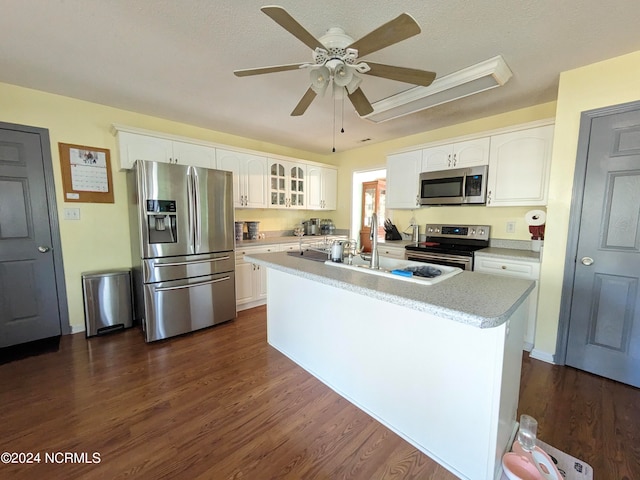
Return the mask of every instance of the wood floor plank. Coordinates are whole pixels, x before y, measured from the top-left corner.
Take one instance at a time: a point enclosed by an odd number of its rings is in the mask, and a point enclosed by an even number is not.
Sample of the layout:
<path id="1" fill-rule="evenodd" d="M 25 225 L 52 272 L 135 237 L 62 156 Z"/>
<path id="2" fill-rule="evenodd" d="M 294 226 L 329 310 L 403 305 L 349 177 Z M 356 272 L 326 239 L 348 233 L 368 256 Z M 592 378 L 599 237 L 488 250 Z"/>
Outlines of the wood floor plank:
<path id="1" fill-rule="evenodd" d="M 3 408 L 0 430 L 0 452 L 62 452 L 100 454 L 100 463 L 0 464 L 0 478 L 23 479 L 43 478 L 54 479 L 259 479 L 415 479 L 452 480 L 456 477 L 340 396 L 266 343 L 266 309 L 262 307 L 241 312 L 236 320 L 202 331 L 150 345 L 144 343 L 140 330 L 132 329 L 103 337 L 87 339 L 81 334 L 62 337 L 60 350 L 0 365 L 0 404 Z M 519 412 L 535 416 L 539 422 L 539 438 L 593 465 L 597 479 L 640 479 L 640 394 L 639 390 L 566 367 L 557 367 L 524 356 Z"/>

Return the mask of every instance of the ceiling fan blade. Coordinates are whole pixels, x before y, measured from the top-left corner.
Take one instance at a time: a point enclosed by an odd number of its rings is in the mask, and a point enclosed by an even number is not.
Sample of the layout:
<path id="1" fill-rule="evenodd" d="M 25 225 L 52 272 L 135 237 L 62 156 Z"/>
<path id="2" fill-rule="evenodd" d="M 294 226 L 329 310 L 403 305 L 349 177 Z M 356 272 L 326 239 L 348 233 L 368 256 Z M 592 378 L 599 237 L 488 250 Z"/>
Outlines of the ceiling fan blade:
<path id="1" fill-rule="evenodd" d="M 353 48 L 358 50 L 358 57 L 362 57 L 366 55 L 377 51 L 418 34 L 421 30 L 419 26 L 413 17 L 407 13 L 403 13 L 394 19 L 384 24 L 350 45 L 348 48 Z"/>
<path id="2" fill-rule="evenodd" d="M 425 71 L 417 69 L 380 64 L 366 61 L 366 64 L 371 68 L 366 74 L 384 78 L 427 87 L 432 83 L 436 76 L 436 72 Z"/>
<path id="3" fill-rule="evenodd" d="M 348 95 L 349 99 L 360 116 L 364 116 L 369 114 L 373 112 L 373 108 L 361 89 L 357 88 L 354 92 Z"/>
<path id="4" fill-rule="evenodd" d="M 294 70 L 298 69 L 306 63 L 297 63 L 295 64 L 290 64 L 274 66 L 264 67 L 249 69 L 236 70 L 233 72 L 235 76 L 241 77 L 254 75 L 258 75 L 283 71 Z"/>
<path id="5" fill-rule="evenodd" d="M 290 116 L 300 116 L 305 113 L 305 112 L 316 96 L 317 95 L 313 89 L 309 88 L 303 96 L 292 112 Z"/>
<path id="6" fill-rule="evenodd" d="M 260 9 L 263 12 L 290 33 L 301 41 L 306 45 L 313 50 L 317 48 L 325 48 L 323 44 L 321 43 L 302 26 L 283 8 L 279 6 L 265 6 Z"/>

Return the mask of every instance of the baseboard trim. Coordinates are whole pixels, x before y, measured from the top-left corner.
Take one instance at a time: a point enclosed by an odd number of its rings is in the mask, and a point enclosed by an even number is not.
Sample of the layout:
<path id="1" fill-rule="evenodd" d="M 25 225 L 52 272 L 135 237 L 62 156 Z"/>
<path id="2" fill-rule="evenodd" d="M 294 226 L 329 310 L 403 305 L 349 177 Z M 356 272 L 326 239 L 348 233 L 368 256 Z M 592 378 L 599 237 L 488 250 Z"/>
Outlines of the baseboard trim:
<path id="1" fill-rule="evenodd" d="M 73 334 L 83 332 L 87 331 L 84 325 L 71 325 L 71 332 L 69 333 Z"/>
<path id="2" fill-rule="evenodd" d="M 530 353 L 530 357 L 539 360 L 546 362 L 546 363 L 555 364 L 553 354 L 533 348 Z"/>

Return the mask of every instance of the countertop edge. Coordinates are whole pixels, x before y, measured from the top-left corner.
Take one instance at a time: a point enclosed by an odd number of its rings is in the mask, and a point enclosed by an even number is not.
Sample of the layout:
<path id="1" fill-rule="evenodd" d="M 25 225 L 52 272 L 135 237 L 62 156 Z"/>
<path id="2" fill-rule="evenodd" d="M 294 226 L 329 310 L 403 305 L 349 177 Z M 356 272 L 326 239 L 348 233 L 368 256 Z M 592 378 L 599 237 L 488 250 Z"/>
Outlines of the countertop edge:
<path id="1" fill-rule="evenodd" d="M 364 279 L 369 274 L 340 269 L 331 269 L 321 273 L 315 273 L 305 269 L 284 265 L 275 261 L 282 254 L 263 254 L 245 255 L 245 260 L 263 266 L 339 288 L 415 310 L 421 311 L 441 317 L 480 328 L 493 328 L 504 324 L 524 301 L 536 284 L 531 280 L 529 286 L 513 303 L 510 307 L 500 314 L 492 317 L 483 316 L 441 305 L 437 305 L 405 296 L 378 289 L 374 289 L 349 281 L 355 275 L 365 276 L 360 278 Z M 492 275 L 487 275 L 487 282 L 497 277 Z M 312 262 L 317 265 L 321 265 L 325 268 L 330 269 L 319 262 Z M 387 282 L 393 282 L 395 280 L 383 279 Z M 312 261 L 302 260 L 306 262 Z"/>

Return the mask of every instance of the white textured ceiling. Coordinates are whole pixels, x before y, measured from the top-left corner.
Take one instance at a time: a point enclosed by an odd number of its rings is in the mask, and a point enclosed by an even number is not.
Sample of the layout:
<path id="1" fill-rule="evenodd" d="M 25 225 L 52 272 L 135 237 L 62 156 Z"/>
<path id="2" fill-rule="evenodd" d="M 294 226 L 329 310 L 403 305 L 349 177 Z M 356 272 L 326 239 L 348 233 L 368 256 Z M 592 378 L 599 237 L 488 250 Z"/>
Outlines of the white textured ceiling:
<path id="1" fill-rule="evenodd" d="M 290 113 L 308 87 L 308 71 L 291 71 L 241 78 L 232 75 L 234 69 L 311 61 L 311 50 L 260 11 L 265 1 L 251 0 L 0 0 L 0 82 L 15 84 L 313 152 L 331 152 L 335 106 L 329 97 L 315 99 L 303 117 L 290 117 Z M 375 143 L 556 99 L 559 72 L 640 50 L 640 2 L 636 0 L 539 0 L 531 1 L 509 0 L 328 0 L 316 1 L 282 0 L 278 2 L 317 39 L 331 26 L 341 26 L 352 38 L 359 38 L 403 12 L 411 13 L 423 30 L 421 34 L 363 58 L 370 61 L 434 71 L 439 77 L 501 54 L 514 75 L 505 86 L 378 125 L 359 118 L 348 101 L 344 104 L 344 134 L 337 133 L 336 150 L 343 151 L 361 146 L 360 139 L 369 138 Z M 412 87 L 403 83 L 366 76 L 361 86 L 371 103 Z"/>

